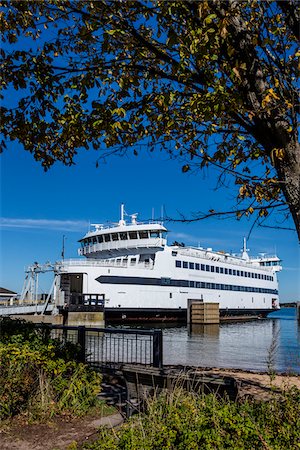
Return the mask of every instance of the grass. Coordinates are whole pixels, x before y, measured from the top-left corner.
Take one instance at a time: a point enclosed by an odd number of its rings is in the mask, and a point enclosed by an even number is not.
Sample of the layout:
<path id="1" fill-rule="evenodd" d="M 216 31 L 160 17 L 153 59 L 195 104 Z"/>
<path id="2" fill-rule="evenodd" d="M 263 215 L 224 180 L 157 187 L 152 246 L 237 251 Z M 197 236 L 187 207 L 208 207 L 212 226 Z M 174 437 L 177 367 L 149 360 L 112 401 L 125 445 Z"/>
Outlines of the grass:
<path id="1" fill-rule="evenodd" d="M 281 396 L 274 394 L 268 402 L 250 400 L 234 401 L 224 398 L 220 398 L 214 394 L 198 394 L 184 391 L 178 387 L 172 392 L 166 391 L 148 401 L 147 412 L 133 417 L 117 430 L 100 429 L 98 438 L 94 443 L 84 445 L 83 449 L 98 450 L 220 450 L 226 449 L 239 450 L 251 450 L 255 449 L 270 450 L 293 450 L 300 449 L 299 435 L 300 423 L 300 390 L 294 389 L 283 392 Z"/>

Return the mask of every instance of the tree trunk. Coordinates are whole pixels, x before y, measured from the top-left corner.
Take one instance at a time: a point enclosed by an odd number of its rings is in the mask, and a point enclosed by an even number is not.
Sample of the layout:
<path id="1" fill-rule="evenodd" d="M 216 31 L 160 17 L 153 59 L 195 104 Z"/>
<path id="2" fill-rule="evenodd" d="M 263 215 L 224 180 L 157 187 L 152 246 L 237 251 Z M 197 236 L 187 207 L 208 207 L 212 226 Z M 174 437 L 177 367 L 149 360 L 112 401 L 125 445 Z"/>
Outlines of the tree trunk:
<path id="1" fill-rule="evenodd" d="M 275 167 L 277 171 L 279 179 L 282 183 L 282 190 L 284 194 L 292 216 L 294 221 L 299 241 L 300 243 L 300 144 L 296 140 L 292 140 L 284 147 L 285 155 L 283 159 L 274 158 Z"/>

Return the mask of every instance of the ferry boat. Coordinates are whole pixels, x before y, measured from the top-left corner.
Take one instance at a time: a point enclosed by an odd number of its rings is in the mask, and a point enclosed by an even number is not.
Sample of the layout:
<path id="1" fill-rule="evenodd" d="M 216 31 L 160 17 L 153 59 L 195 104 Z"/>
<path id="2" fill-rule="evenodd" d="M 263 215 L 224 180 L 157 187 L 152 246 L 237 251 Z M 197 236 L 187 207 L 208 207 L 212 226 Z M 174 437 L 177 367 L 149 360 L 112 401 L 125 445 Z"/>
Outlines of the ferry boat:
<path id="1" fill-rule="evenodd" d="M 219 303 L 220 315 L 265 315 L 279 307 L 277 272 L 281 270 L 280 259 L 276 256 L 267 257 L 264 253 L 255 258 L 249 257 L 245 238 L 242 254 L 238 256 L 209 248 L 185 246 L 178 243 L 167 245 L 167 229 L 161 221 L 137 222 L 137 214 L 132 214 L 129 221 L 125 220 L 124 205 L 121 205 L 120 219 L 118 223 L 105 226 L 101 224 L 92 224 L 93 229 L 89 231 L 80 239 L 79 258 L 62 261 L 56 268 L 57 278 L 54 295 L 57 304 L 71 305 L 75 298 L 89 298 L 89 304 L 93 304 L 93 299 L 103 301 L 107 320 L 186 320 L 188 299 Z"/>

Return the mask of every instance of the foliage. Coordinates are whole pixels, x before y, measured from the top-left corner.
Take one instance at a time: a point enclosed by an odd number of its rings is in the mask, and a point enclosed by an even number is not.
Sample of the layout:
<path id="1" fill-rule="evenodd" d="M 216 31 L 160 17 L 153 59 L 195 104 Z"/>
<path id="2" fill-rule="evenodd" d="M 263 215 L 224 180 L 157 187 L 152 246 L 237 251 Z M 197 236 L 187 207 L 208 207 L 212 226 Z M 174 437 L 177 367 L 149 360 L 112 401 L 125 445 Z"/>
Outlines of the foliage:
<path id="1" fill-rule="evenodd" d="M 47 169 L 57 160 L 71 165 L 79 148 L 92 148 L 100 150 L 100 158 L 112 153 L 130 151 L 137 155 L 144 146 L 152 151 L 157 147 L 182 161 L 183 172 L 212 165 L 222 171 L 218 182 L 224 185 L 224 174 L 232 176 L 237 189 L 237 216 L 251 215 L 258 209 L 261 220 L 268 215 L 269 208 L 288 203 L 300 238 L 299 193 L 299 146 L 297 134 L 297 98 L 299 17 L 295 1 L 223 0 L 201 1 L 69 1 L 49 0 L 45 2 L 2 1 L 2 87 L 4 94 L 2 110 L 2 132 L 5 139 L 18 140 Z M 14 103 L 10 98 L 11 88 L 19 93 Z"/>
<path id="2" fill-rule="evenodd" d="M 249 401 L 241 403 L 234 402 L 227 399 L 218 399 L 214 394 L 204 395 L 198 395 L 184 392 L 179 390 L 171 393 L 166 393 L 150 402 L 147 414 L 134 417 L 117 431 L 101 430 L 97 441 L 90 445 L 85 445 L 83 448 L 97 450 L 168 450 L 199 450 L 215 450 L 229 448 L 233 450 L 269 449 L 288 450 L 299 448 L 300 404 L 300 390 L 292 390 L 285 393 L 283 400 L 275 397 L 269 402 L 255 402 Z"/>
<path id="3" fill-rule="evenodd" d="M 1 319 L 1 331 L 5 329 L 5 334 L 0 333 L 0 420 L 26 411 L 32 418 L 50 417 L 56 414 L 65 413 L 79 416 L 84 414 L 93 406 L 97 404 L 97 395 L 100 389 L 101 376 L 83 364 L 76 362 L 72 356 L 72 349 L 76 351 L 76 346 L 62 343 L 49 337 L 45 337 L 45 333 L 37 333 L 33 325 L 23 322 L 15 322 L 8 319 Z"/>

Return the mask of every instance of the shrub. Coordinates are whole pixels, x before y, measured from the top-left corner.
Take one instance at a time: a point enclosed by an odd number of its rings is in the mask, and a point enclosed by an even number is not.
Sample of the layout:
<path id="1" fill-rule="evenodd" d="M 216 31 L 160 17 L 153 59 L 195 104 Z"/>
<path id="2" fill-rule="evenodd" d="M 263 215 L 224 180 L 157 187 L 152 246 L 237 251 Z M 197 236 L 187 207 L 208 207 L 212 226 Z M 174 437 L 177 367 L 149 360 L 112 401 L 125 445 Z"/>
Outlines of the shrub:
<path id="1" fill-rule="evenodd" d="M 58 413 L 67 412 L 74 415 L 81 415 L 87 412 L 89 408 L 97 404 L 97 395 L 100 389 L 101 376 L 87 366 L 74 360 L 78 353 L 78 347 L 68 342 L 64 343 L 55 339 L 51 339 L 47 327 L 38 331 L 32 324 L 7 320 L 1 320 L 0 341 L 0 420 L 26 411 L 32 418 L 38 418 L 46 415 L 50 417 Z"/>
<path id="2" fill-rule="evenodd" d="M 240 403 L 218 398 L 214 394 L 204 395 L 198 395 L 178 390 L 172 393 L 164 393 L 157 398 L 149 402 L 148 410 L 146 414 L 133 417 L 117 431 L 101 430 L 97 441 L 90 445 L 86 444 L 84 449 L 103 450 L 192 450 L 210 450 L 227 449 L 236 450 L 269 449 L 286 450 L 299 448 L 300 410 L 300 390 L 294 390 L 285 393 L 283 398 L 275 397 L 269 402 L 256 402 L 248 401 Z"/>

